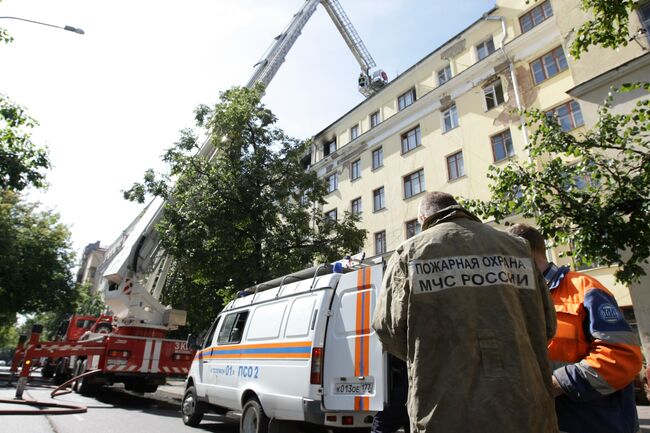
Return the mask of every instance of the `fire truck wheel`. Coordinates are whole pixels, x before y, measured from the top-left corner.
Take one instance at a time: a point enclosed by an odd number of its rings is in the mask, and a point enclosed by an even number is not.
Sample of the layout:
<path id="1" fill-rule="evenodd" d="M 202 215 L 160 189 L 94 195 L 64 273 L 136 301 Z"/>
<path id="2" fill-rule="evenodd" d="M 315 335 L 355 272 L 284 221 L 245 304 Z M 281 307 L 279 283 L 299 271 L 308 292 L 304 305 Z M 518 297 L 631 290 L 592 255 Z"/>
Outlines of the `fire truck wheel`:
<path id="1" fill-rule="evenodd" d="M 58 386 L 62 384 L 70 378 L 69 376 L 70 375 L 65 372 L 66 366 L 65 368 L 65 363 L 63 359 L 59 359 L 57 363 L 54 375 L 53 383 Z"/>
<path id="2" fill-rule="evenodd" d="M 265 414 L 257 398 L 251 397 L 245 404 L 243 408 L 240 423 L 240 433 L 268 433 L 269 419 Z"/>
<path id="3" fill-rule="evenodd" d="M 95 331 L 96 333 L 103 334 L 109 334 L 113 331 L 111 323 L 103 322 L 98 324 L 97 325 Z"/>
<path id="4" fill-rule="evenodd" d="M 185 392 L 181 407 L 182 417 L 184 424 L 194 427 L 199 425 L 207 409 L 205 403 L 199 401 L 194 386 L 189 386 Z"/>
<path id="5" fill-rule="evenodd" d="M 93 393 L 98 390 L 96 385 L 88 384 L 86 378 L 81 378 L 76 381 L 76 386 L 75 391 L 82 395 L 88 395 Z M 75 372 L 76 376 L 80 375 L 86 372 L 87 360 L 84 359 L 83 361 L 77 359 L 77 368 Z"/>

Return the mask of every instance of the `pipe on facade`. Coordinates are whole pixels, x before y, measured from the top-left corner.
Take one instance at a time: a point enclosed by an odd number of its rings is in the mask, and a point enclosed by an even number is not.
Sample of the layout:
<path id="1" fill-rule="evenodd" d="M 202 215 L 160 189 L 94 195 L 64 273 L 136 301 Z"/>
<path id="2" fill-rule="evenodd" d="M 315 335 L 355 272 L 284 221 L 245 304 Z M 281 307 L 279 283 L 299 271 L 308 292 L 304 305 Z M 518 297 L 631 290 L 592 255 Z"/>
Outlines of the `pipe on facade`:
<path id="1" fill-rule="evenodd" d="M 503 35 L 500 44 L 500 48 L 508 63 L 511 80 L 512 82 L 517 109 L 520 113 L 520 120 L 525 147 L 528 148 L 529 142 L 528 133 L 523 113 L 524 107 L 521 99 L 514 61 L 509 57 L 505 49 L 505 41 L 507 38 L 507 29 L 505 17 L 501 16 L 493 16 L 484 14 L 483 19 L 487 21 L 500 21 L 501 23 Z M 529 162 L 532 162 L 530 151 L 527 149 L 527 155 Z"/>

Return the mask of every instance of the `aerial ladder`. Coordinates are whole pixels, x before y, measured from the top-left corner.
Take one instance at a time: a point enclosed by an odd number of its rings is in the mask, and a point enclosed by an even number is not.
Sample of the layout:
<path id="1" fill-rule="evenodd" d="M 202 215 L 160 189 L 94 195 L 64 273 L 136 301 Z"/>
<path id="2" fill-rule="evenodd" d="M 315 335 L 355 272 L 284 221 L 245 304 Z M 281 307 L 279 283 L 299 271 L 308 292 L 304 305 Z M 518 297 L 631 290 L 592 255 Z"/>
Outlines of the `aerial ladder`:
<path id="1" fill-rule="evenodd" d="M 160 236 L 154 228 L 162 216 L 164 200 L 156 197 L 109 249 L 105 259 L 96 272 L 95 287 L 102 292 L 106 303 L 119 322 L 131 326 L 151 326 L 165 328 L 184 324 L 184 312 L 165 307 L 158 301 L 172 262 L 160 245 Z M 268 86 L 285 60 L 286 56 L 320 3 L 329 15 L 362 69 L 358 81 L 360 92 L 368 98 L 387 85 L 387 76 L 383 70 L 375 68 L 376 64 L 338 0 L 306 0 L 282 33 L 275 37 L 273 42 L 262 58 L 254 67 L 254 71 L 246 86 L 251 89 L 257 82 Z M 210 159 L 215 150 L 208 139 L 199 152 L 199 156 Z"/>
<path id="2" fill-rule="evenodd" d="M 160 297 L 173 261 L 163 248 L 156 227 L 162 216 L 165 202 L 162 198 L 154 198 L 110 247 L 96 272 L 94 289 L 101 292 L 105 303 L 113 316 L 102 316 L 96 324 L 111 323 L 108 332 L 98 332 L 97 325 L 75 342 L 42 342 L 39 337 L 43 328 L 36 324 L 29 341 L 21 341 L 18 350 L 22 365 L 16 396 L 20 398 L 27 382 L 31 361 L 40 358 L 57 359 L 60 372 L 82 393 L 102 385 L 123 382 L 127 388 L 141 392 L 151 392 L 170 375 L 185 375 L 194 353 L 182 341 L 166 339 L 167 332 L 185 324 L 186 312 L 162 305 Z M 358 80 L 359 90 L 366 98 L 371 96 L 387 85 L 387 76 L 383 70 L 374 70 L 376 64 L 340 4 L 337 0 L 306 0 L 284 31 L 278 35 L 263 57 L 256 65 L 252 76 L 246 86 L 251 89 L 257 82 L 268 86 L 284 61 L 286 56 L 321 2 L 362 69 Z M 210 159 L 216 150 L 207 139 L 197 156 Z"/>

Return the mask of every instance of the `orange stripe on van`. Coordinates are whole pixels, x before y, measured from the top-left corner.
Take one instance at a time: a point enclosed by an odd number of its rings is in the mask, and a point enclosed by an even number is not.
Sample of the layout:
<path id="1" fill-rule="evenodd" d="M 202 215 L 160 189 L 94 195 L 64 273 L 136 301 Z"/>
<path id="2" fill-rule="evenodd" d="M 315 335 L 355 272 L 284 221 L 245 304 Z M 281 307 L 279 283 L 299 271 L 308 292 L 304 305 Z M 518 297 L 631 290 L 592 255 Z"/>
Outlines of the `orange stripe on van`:
<path id="1" fill-rule="evenodd" d="M 371 287 L 371 268 L 369 267 L 358 271 L 357 277 L 356 318 L 356 325 L 355 332 L 356 336 L 355 347 L 355 358 L 354 362 L 355 376 L 368 376 L 370 370 L 369 366 L 370 358 L 369 351 L 370 335 L 370 306 L 371 302 L 370 293 L 366 290 Z M 356 411 L 365 411 L 369 410 L 369 397 L 356 396 L 354 400 L 354 407 Z"/>

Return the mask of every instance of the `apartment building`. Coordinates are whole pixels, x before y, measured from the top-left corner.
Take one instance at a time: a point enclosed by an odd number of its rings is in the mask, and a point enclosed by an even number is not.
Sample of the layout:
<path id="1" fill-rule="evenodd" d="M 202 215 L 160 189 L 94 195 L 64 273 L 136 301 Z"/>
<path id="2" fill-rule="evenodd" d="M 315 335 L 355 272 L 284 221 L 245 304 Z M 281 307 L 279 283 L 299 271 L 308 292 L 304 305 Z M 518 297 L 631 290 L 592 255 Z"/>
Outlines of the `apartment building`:
<path id="1" fill-rule="evenodd" d="M 489 199 L 487 172 L 490 166 L 503 164 L 512 159 L 527 160 L 525 148 L 528 133 L 516 113 L 518 109 L 535 108 L 556 113 L 564 129 L 578 133 L 593 124 L 603 89 L 621 77 L 621 68 L 631 77 L 650 76 L 647 33 L 619 52 L 594 50 L 579 60 L 570 59 L 568 50 L 578 19 L 585 20 L 576 0 L 547 0 L 527 3 L 523 0 L 498 0 L 496 6 L 483 15 L 477 10 L 477 20 L 396 78 L 382 91 L 361 103 L 316 135 L 311 153 L 311 168 L 327 181 L 329 194 L 321 211 L 333 218 L 341 217 L 345 211 L 360 214 L 362 227 L 369 231 L 364 250 L 368 256 L 387 254 L 405 240 L 421 230 L 416 218 L 419 199 L 425 191 L 445 191 L 457 197 Z M 631 305 L 627 288 L 616 285 L 610 268 L 595 268 L 589 270 L 615 291 L 621 305 Z M 633 21 L 633 27 L 648 28 L 648 20 L 640 13 Z M 553 259 L 559 263 L 567 262 L 552 251 Z"/>

